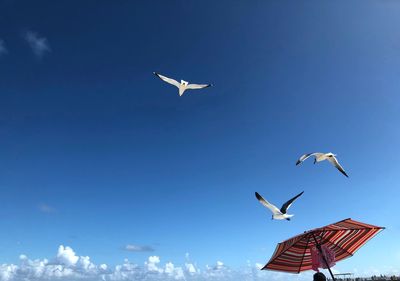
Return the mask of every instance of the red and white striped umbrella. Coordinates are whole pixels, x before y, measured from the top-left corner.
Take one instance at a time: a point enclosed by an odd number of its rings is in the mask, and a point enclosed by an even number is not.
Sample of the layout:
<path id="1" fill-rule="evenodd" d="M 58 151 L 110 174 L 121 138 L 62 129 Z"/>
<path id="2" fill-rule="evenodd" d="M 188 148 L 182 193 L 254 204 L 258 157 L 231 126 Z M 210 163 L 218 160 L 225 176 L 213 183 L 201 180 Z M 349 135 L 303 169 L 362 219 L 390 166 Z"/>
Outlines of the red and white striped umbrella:
<path id="1" fill-rule="evenodd" d="M 273 255 L 268 263 L 261 269 L 274 270 L 295 273 L 299 273 L 303 271 L 312 269 L 311 247 L 315 247 L 320 248 L 323 244 L 334 252 L 336 262 L 352 256 L 355 252 L 384 228 L 355 221 L 351 219 L 346 219 L 336 223 L 304 232 L 303 234 L 296 236 L 278 244 Z"/>

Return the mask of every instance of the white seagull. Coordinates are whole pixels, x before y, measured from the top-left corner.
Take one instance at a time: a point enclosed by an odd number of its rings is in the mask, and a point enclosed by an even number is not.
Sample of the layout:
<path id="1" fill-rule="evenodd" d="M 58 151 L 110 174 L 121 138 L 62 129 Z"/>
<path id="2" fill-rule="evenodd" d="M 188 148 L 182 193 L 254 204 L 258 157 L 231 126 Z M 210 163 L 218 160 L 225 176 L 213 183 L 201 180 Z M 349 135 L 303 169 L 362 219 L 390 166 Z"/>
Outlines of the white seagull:
<path id="1" fill-rule="evenodd" d="M 285 219 L 289 221 L 291 220 L 289 219 L 295 215 L 289 214 L 287 214 L 287 211 L 293 202 L 305 192 L 303 191 L 282 205 L 281 209 L 279 209 L 274 205 L 270 203 L 266 200 L 259 194 L 255 191 L 255 195 L 259 202 L 266 207 L 273 213 L 272 218 L 272 219 L 281 220 Z"/>
<path id="2" fill-rule="evenodd" d="M 305 154 L 300 157 L 296 163 L 297 166 L 310 157 L 313 156 L 315 157 L 314 161 L 314 165 L 316 162 L 320 162 L 326 160 L 327 160 L 334 166 L 343 174 L 347 177 L 348 177 L 347 173 L 345 172 L 343 168 L 339 163 L 336 157 L 337 155 L 334 154 L 330 152 L 328 153 L 324 153 L 314 152 L 316 153 L 311 153 Z"/>
<path id="3" fill-rule="evenodd" d="M 177 87 L 179 90 L 179 96 L 182 96 L 187 89 L 201 89 L 206 88 L 212 86 L 212 84 L 189 84 L 189 82 L 182 80 L 181 80 L 180 84 L 179 82 L 175 80 L 162 75 L 155 72 L 153 72 L 155 75 L 165 82 L 166 82 Z"/>

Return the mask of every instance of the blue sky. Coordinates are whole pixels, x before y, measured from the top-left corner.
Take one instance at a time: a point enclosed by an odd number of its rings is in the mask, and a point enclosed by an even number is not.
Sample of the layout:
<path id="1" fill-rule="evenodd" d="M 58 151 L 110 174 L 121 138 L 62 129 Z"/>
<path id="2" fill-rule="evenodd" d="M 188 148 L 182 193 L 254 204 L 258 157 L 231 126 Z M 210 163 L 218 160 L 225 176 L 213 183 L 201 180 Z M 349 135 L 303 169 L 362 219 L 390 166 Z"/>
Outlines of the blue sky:
<path id="1" fill-rule="evenodd" d="M 60 245 L 70 246 L 78 255 L 88 256 L 96 264 L 119 265 L 127 258 L 135 264 L 143 264 L 151 256 L 161 257 L 162 263 L 170 261 L 176 265 L 183 264 L 189 259 L 201 268 L 221 261 L 232 268 L 240 268 L 250 263 L 266 263 L 278 242 L 309 229 L 350 217 L 388 228 L 351 258 L 338 264 L 335 270 L 365 272 L 399 270 L 400 248 L 398 241 L 400 225 L 396 216 L 399 195 L 399 140 L 400 100 L 398 79 L 400 70 L 400 4 L 395 1 L 254 1 L 250 3 L 243 1 L 44 1 L 1 0 L 0 5 L 0 195 L 2 230 L 0 237 L 0 264 L 20 264 L 20 253 L 34 259 L 53 258 Z M 277 205 L 303 190 L 304 194 L 290 209 L 295 215 L 292 221 L 271 221 L 269 213 L 254 199 L 255 190 Z M 335 152 L 351 178 L 345 178 L 327 163 L 294 165 L 299 155 L 312 151 Z M 179 97 L 176 90 L 155 77 L 153 71 L 190 82 L 213 83 L 214 87 Z M 127 244 L 154 250 L 134 252 L 123 250 Z"/>

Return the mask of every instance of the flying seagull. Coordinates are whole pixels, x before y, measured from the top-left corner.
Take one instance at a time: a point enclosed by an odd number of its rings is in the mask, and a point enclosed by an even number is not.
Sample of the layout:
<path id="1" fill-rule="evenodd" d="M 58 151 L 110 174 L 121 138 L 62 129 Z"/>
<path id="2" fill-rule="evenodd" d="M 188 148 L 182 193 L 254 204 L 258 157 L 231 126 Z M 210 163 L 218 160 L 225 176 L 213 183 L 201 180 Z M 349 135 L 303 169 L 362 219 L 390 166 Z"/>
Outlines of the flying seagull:
<path id="1" fill-rule="evenodd" d="M 311 153 L 305 154 L 300 157 L 296 163 L 297 166 L 310 157 L 313 156 L 315 157 L 314 161 L 314 165 L 316 162 L 320 162 L 326 160 L 327 160 L 334 166 L 343 174 L 347 177 L 348 177 L 347 173 L 345 172 L 343 168 L 339 163 L 336 157 L 337 155 L 334 154 L 330 152 L 331 153 L 324 153 L 314 152 L 316 153 Z"/>
<path id="2" fill-rule="evenodd" d="M 180 84 L 179 82 L 175 80 L 162 75 L 155 72 L 153 72 L 155 75 L 165 82 L 166 82 L 177 87 L 179 90 L 179 96 L 182 96 L 187 89 L 201 89 L 206 88 L 212 86 L 212 84 L 189 84 L 189 82 L 182 80 L 181 80 Z"/>
<path id="3" fill-rule="evenodd" d="M 259 202 L 266 207 L 273 213 L 272 218 L 272 219 L 281 220 L 285 219 L 289 221 L 290 221 L 291 216 L 292 218 L 294 216 L 291 214 L 287 214 L 287 211 L 293 202 L 305 192 L 303 191 L 282 205 L 281 209 L 279 209 L 274 205 L 270 203 L 266 200 L 259 194 L 255 191 L 255 195 Z"/>

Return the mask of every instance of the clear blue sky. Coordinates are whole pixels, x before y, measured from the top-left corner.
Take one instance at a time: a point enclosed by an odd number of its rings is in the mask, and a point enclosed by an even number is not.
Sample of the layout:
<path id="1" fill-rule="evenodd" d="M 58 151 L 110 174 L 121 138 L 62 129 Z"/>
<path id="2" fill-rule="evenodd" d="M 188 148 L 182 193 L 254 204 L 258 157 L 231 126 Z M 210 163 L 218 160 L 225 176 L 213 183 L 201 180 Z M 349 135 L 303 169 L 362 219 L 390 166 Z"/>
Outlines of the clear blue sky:
<path id="1" fill-rule="evenodd" d="M 372 240 L 352 258 L 337 264 L 342 271 L 400 265 L 400 224 L 398 219 L 400 115 L 400 3 L 396 1 L 171 1 L 38 1 L 4 0 L 0 2 L 0 36 L 5 50 L 0 57 L 0 219 L 0 263 L 17 263 L 21 252 L 32 258 L 52 257 L 59 245 L 68 245 L 81 255 L 88 255 L 96 263 L 119 264 L 126 258 L 141 264 L 151 255 L 161 256 L 164 261 L 184 262 L 186 252 L 200 265 L 212 264 L 219 260 L 234 267 L 245 265 L 247 261 L 263 263 L 268 261 L 277 243 L 305 230 L 347 218 L 387 227 L 385 231 Z M 290 209 L 295 216 L 292 221 L 270 221 L 270 213 L 255 200 L 254 190 L 278 205 L 304 189 L 304 194 Z M 335 152 L 351 178 L 346 178 L 325 162 L 314 166 L 311 160 L 296 168 L 295 163 L 300 155 L 309 151 Z M 177 90 L 155 78 L 153 71 L 190 82 L 213 83 L 214 87 L 178 96 Z M 47 47 L 35 53 L 27 41 L 26 33 L 44 39 Z M 129 252 L 122 249 L 127 244 L 151 246 L 155 252 Z"/>

